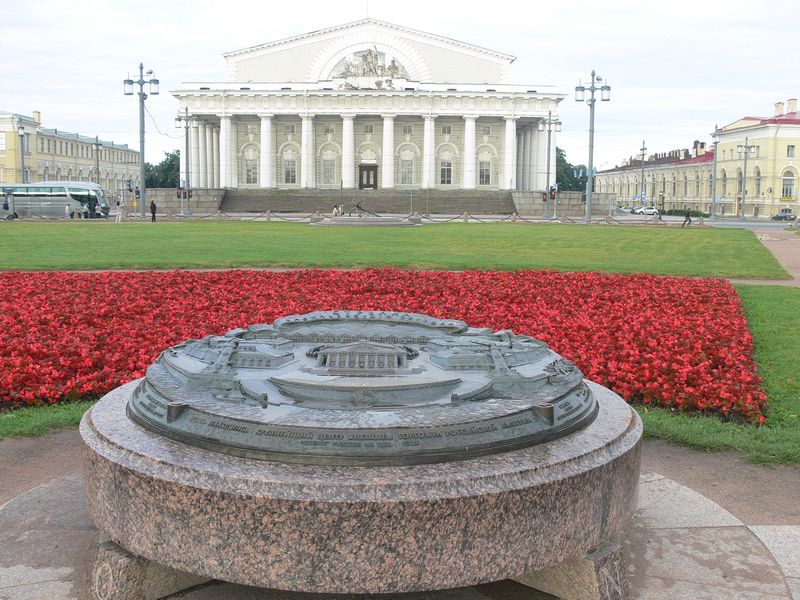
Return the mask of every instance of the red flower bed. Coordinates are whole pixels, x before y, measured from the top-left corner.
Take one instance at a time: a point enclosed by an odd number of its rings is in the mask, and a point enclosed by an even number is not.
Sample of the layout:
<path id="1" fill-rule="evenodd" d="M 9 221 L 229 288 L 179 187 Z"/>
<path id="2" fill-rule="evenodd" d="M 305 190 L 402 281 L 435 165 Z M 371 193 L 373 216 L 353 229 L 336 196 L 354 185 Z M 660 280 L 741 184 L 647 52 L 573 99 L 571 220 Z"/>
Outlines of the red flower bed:
<path id="1" fill-rule="evenodd" d="M 161 350 L 184 340 L 260 322 L 270 322 L 280 316 L 318 310 L 347 309 L 408 311 L 464 320 L 471 325 L 514 330 L 540 339 L 581 368 L 587 377 L 615 390 L 630 402 L 672 407 L 681 410 L 708 412 L 755 423 L 763 422 L 766 402 L 752 357 L 753 344 L 736 291 L 723 280 L 533 271 L 509 272 L 424 272 L 384 269 L 347 272 L 314 270 L 279 273 L 256 271 L 195 272 L 0 273 L 0 407 L 97 396 L 143 373 Z"/>

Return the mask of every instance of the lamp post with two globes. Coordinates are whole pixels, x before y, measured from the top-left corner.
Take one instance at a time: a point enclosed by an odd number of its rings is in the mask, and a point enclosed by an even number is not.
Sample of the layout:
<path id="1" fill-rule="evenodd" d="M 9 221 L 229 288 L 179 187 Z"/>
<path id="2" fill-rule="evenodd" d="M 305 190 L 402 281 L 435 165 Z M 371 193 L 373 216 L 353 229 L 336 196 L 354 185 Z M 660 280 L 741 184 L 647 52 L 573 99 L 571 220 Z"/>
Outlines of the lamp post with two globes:
<path id="1" fill-rule="evenodd" d="M 575 100 L 578 102 L 586 101 L 590 108 L 589 145 L 589 153 L 587 169 L 586 198 L 586 223 L 591 222 L 592 198 L 594 169 L 593 168 L 594 130 L 595 92 L 599 91 L 601 101 L 609 101 L 611 87 L 593 70 L 591 74 L 591 85 L 587 87 L 580 83 L 575 89 Z M 585 93 L 587 90 L 591 93 L 589 99 L 585 99 Z M 602 85 L 596 85 L 602 82 Z"/>
<path id="2" fill-rule="evenodd" d="M 144 80 L 145 73 L 143 63 L 139 64 L 139 79 L 135 81 L 129 78 L 124 80 L 124 95 L 134 95 L 134 84 L 138 84 L 139 88 L 138 94 L 139 98 L 139 122 L 140 154 L 139 158 L 140 164 L 139 199 L 140 205 L 140 215 L 144 220 L 145 214 L 145 201 L 146 197 L 145 174 L 145 155 L 144 146 L 145 144 L 144 105 L 147 95 L 144 91 L 144 84 L 150 84 L 150 95 L 159 95 L 159 80 L 153 77 L 153 70 L 148 68 L 146 75 L 151 79 Z"/>

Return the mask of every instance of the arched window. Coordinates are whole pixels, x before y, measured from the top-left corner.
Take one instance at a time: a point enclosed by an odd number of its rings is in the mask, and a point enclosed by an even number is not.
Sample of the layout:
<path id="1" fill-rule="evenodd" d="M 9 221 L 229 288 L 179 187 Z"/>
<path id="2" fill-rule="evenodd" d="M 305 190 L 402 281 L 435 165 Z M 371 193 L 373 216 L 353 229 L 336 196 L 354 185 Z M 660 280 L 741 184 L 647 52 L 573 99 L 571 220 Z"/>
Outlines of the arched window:
<path id="1" fill-rule="evenodd" d="M 697 173 L 695 179 L 695 196 L 700 196 L 701 194 L 701 180 L 700 175 L 701 174 Z"/>
<path id="2" fill-rule="evenodd" d="M 759 167 L 756 167 L 754 175 L 754 192 L 756 196 L 761 196 L 761 172 Z"/>
<path id="3" fill-rule="evenodd" d="M 677 182 L 676 175 L 673 174 L 672 181 L 671 192 L 671 196 L 674 198 L 677 194 Z"/>
<path id="4" fill-rule="evenodd" d="M 783 174 L 782 181 L 782 198 L 794 198 L 795 191 L 794 190 L 794 175 L 791 171 L 787 171 Z"/>
<path id="5" fill-rule="evenodd" d="M 683 195 L 684 197 L 688 196 L 688 177 L 685 173 L 684 175 L 683 182 Z"/>
<path id="6" fill-rule="evenodd" d="M 721 195 L 723 196 L 727 195 L 727 174 L 725 169 L 723 169 L 722 172 L 721 178 L 722 186 Z"/>

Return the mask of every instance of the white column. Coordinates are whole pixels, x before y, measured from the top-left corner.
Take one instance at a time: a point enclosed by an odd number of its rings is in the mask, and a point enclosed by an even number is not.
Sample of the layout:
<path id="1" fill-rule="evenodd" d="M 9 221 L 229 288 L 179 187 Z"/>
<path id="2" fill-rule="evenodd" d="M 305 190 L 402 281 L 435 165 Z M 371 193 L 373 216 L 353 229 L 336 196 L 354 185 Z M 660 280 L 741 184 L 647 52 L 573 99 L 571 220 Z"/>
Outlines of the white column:
<path id="1" fill-rule="evenodd" d="M 206 185 L 203 187 L 210 188 L 214 187 L 213 178 L 214 163 L 213 162 L 213 132 L 214 128 L 211 123 L 206 123 L 205 132 L 205 138 L 206 140 L 204 156 L 206 168 Z"/>
<path id="2" fill-rule="evenodd" d="M 395 172 L 394 150 L 395 146 L 394 141 L 394 121 L 395 115 L 382 115 L 383 121 L 383 141 L 382 164 L 382 188 L 394 188 Z"/>
<path id="3" fill-rule="evenodd" d="M 315 154 L 314 150 L 313 121 L 314 115 L 301 115 L 302 122 L 301 139 L 301 188 L 315 188 L 314 170 Z"/>
<path id="4" fill-rule="evenodd" d="M 198 153 L 198 170 L 199 174 L 196 187 L 199 188 L 208 188 L 207 158 L 206 157 L 207 148 L 206 141 L 206 123 L 201 120 L 198 124 Z"/>
<path id="5" fill-rule="evenodd" d="M 537 186 L 535 189 L 540 189 L 546 191 L 547 169 L 547 129 L 537 131 L 536 141 L 537 149 L 537 176 L 536 180 Z M 551 185 L 552 183 L 552 175 L 555 164 L 551 158 L 550 166 L 551 170 Z M 552 144 L 552 134 L 551 136 L 551 146 Z"/>
<path id="6" fill-rule="evenodd" d="M 522 176 L 522 171 L 524 163 L 523 156 L 523 152 L 524 144 L 520 143 L 521 144 L 517 144 L 516 150 L 515 163 L 515 179 L 517 183 L 515 187 L 519 190 L 521 188 Z M 500 176 L 502 179 L 502 172 Z"/>
<path id="7" fill-rule="evenodd" d="M 220 145 L 220 131 L 218 127 L 214 127 L 212 133 L 212 170 L 213 176 L 212 187 L 218 189 L 220 186 L 220 155 L 219 151 Z"/>
<path id="8" fill-rule="evenodd" d="M 422 170 L 422 188 L 434 188 L 435 176 L 435 152 L 434 137 L 435 116 L 424 116 L 423 143 Z"/>
<path id="9" fill-rule="evenodd" d="M 259 175 L 260 187 L 265 188 L 270 188 L 275 187 L 273 168 L 273 122 L 272 115 L 261 115 L 260 142 L 260 154 Z"/>
<path id="10" fill-rule="evenodd" d="M 463 178 L 462 187 L 465 189 L 476 189 L 476 116 L 464 116 L 465 122 L 464 148 L 463 155 Z"/>
<path id="11" fill-rule="evenodd" d="M 343 140 L 341 168 L 342 166 L 341 180 L 343 188 L 351 189 L 355 187 L 355 149 L 354 126 L 354 115 L 350 114 L 342 114 L 342 126 Z"/>
<path id="12" fill-rule="evenodd" d="M 530 145 L 530 149 L 529 153 L 530 157 L 529 178 L 528 190 L 541 190 L 542 188 L 539 184 L 539 173 L 544 151 L 540 152 L 540 143 L 541 137 L 536 129 L 531 127 Z"/>
<path id="13" fill-rule="evenodd" d="M 230 151 L 231 127 L 231 116 L 222 116 L 220 120 L 219 152 L 220 188 L 228 188 L 232 187 L 231 178 L 231 155 Z"/>
<path id="14" fill-rule="evenodd" d="M 181 187 L 185 187 L 186 175 L 186 150 L 185 137 L 181 141 L 181 146 L 179 159 L 180 164 L 179 168 L 180 172 L 179 177 L 179 184 Z M 184 136 L 188 133 L 183 126 L 182 129 Z M 108 183 L 106 180 L 106 187 L 108 187 Z"/>
<path id="15" fill-rule="evenodd" d="M 192 187 L 196 188 L 200 187 L 200 182 L 199 178 L 200 172 L 199 133 L 199 127 L 197 124 L 193 124 L 190 128 L 190 182 Z"/>
<path id="16" fill-rule="evenodd" d="M 521 138 L 522 152 L 522 156 L 523 158 L 520 172 L 521 174 L 521 188 L 523 191 L 527 191 L 531 189 L 530 184 L 531 160 L 531 131 L 530 127 L 526 127 L 521 130 L 522 134 Z"/>
<path id="17" fill-rule="evenodd" d="M 239 186 L 239 181 L 238 132 L 238 124 L 236 118 L 231 118 L 230 136 L 228 142 L 228 154 L 230 158 L 230 177 L 231 187 L 238 188 Z"/>
<path id="18" fill-rule="evenodd" d="M 514 190 L 516 185 L 515 170 L 515 163 L 517 146 L 516 133 L 516 117 L 505 117 L 504 155 L 503 158 L 503 179 L 500 183 L 499 189 Z"/>

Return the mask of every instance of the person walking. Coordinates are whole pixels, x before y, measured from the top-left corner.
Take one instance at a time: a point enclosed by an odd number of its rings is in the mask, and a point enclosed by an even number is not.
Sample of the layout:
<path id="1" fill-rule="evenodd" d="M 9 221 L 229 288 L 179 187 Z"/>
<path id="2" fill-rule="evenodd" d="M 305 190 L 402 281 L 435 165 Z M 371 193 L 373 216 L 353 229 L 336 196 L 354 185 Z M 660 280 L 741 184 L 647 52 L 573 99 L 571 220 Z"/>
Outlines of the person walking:
<path id="1" fill-rule="evenodd" d="M 691 210 L 687 210 L 682 226 L 682 228 L 692 223 L 691 214 Z"/>
<path id="2" fill-rule="evenodd" d="M 156 222 L 156 214 L 157 208 L 156 204 L 154 200 L 151 200 L 150 206 L 151 218 L 151 222 Z"/>
<path id="3" fill-rule="evenodd" d="M 123 214 L 124 206 L 122 201 L 118 199 L 116 202 L 116 206 L 117 210 L 115 219 L 115 223 L 121 223 L 123 218 Z"/>

